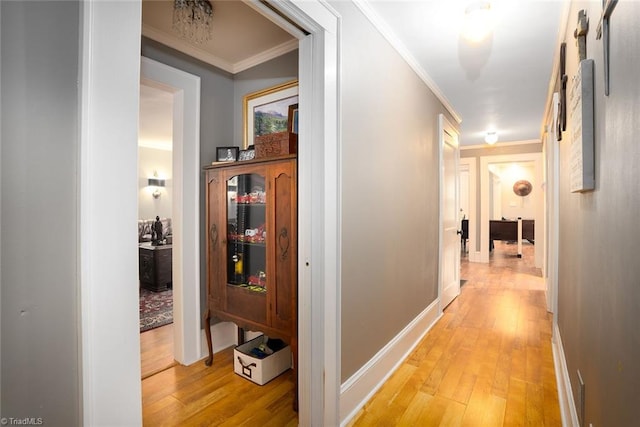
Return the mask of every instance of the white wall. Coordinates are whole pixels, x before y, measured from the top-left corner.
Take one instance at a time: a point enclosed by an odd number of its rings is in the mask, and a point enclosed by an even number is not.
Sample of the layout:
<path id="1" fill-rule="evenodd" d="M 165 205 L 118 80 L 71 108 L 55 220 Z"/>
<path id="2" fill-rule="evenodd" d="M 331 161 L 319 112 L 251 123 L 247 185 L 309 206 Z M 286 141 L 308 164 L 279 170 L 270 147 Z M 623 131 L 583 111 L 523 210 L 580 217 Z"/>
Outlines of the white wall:
<path id="1" fill-rule="evenodd" d="M 535 218 L 537 208 L 539 203 L 543 203 L 541 184 L 541 177 L 536 176 L 532 162 L 515 162 L 508 164 L 502 164 L 495 170 L 500 177 L 501 187 L 501 215 L 508 219 L 516 219 L 520 217 L 524 219 L 531 219 Z M 514 183 L 520 180 L 527 180 L 531 183 L 533 188 L 531 193 L 527 196 L 523 197 L 516 195 L 513 190 Z"/>
<path id="2" fill-rule="evenodd" d="M 172 167 L 172 152 L 167 150 L 144 147 L 138 147 L 139 160 L 138 167 L 138 219 L 152 219 L 159 215 L 162 218 L 172 218 L 172 194 L 173 190 Z M 158 187 L 160 194 L 159 198 L 152 197 L 153 187 L 148 186 L 148 178 L 153 177 L 155 171 L 160 179 L 165 179 L 165 187 Z"/>

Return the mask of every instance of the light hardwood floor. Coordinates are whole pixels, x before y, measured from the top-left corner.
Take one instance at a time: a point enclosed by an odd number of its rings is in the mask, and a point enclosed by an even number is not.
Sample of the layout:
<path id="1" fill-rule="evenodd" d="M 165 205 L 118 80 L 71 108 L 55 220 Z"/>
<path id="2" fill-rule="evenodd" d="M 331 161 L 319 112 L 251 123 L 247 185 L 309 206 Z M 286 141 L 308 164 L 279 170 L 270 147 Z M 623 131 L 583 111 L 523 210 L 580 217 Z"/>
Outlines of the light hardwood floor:
<path id="1" fill-rule="evenodd" d="M 538 270 L 532 266 L 533 247 L 526 245 L 524 258 L 515 258 L 515 246 L 498 242 L 489 265 L 462 262 L 461 278 L 467 279 L 460 296 L 446 309 L 442 318 L 425 337 L 408 358 L 348 425 L 353 426 L 557 426 L 561 425 L 551 349 L 551 316 L 545 309 L 544 283 Z M 297 415 L 292 409 L 292 371 L 288 372 L 262 387 L 251 383 L 233 373 L 231 348 L 215 355 L 213 367 L 206 367 L 202 361 L 188 367 L 175 366 L 142 380 L 144 426 L 238 425 L 285 426 L 297 424 Z"/>
<path id="2" fill-rule="evenodd" d="M 551 344 L 551 314 L 546 311 L 543 279 L 533 265 L 533 246 L 526 246 L 523 258 L 517 258 L 515 246 L 497 242 L 489 265 L 462 262 L 461 278 L 467 280 L 461 291 L 461 295 L 446 309 L 443 316 L 400 367 L 353 419 L 349 426 L 561 426 Z"/>
<path id="3" fill-rule="evenodd" d="M 141 378 L 143 379 L 155 374 L 176 364 L 173 355 L 173 324 L 170 324 L 144 332 L 140 334 L 141 356 Z"/>

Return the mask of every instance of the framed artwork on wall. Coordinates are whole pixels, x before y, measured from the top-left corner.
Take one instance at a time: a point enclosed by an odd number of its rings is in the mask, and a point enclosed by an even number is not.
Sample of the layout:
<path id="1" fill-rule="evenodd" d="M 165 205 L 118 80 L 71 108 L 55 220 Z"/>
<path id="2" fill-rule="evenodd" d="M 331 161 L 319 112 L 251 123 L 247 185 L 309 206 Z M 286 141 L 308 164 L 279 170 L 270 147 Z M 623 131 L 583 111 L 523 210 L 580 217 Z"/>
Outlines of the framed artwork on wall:
<path id="1" fill-rule="evenodd" d="M 295 104 L 289 105 L 288 116 L 288 132 L 296 134 L 298 134 L 298 105 L 297 103 Z"/>
<path id="2" fill-rule="evenodd" d="M 285 132 L 290 130 L 289 107 L 298 104 L 298 80 L 290 82 L 268 88 L 255 92 L 246 95 L 243 100 L 244 143 L 243 148 L 254 145 L 255 137 L 257 136 L 280 132 Z M 296 106 L 295 115 L 296 131 L 297 129 L 297 108 Z"/>

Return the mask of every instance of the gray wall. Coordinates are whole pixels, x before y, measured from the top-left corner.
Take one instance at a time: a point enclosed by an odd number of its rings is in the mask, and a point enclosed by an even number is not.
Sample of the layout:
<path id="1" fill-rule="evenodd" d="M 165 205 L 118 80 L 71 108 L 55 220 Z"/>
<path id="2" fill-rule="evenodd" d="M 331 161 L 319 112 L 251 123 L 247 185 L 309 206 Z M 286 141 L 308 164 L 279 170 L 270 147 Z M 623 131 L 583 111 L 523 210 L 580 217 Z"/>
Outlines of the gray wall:
<path id="1" fill-rule="evenodd" d="M 605 426 L 637 426 L 640 403 L 640 327 L 640 267 L 638 245 L 640 241 L 639 213 L 640 209 L 640 145 L 637 140 L 640 133 L 640 34 L 637 27 L 640 20 L 640 2 L 620 1 L 612 14 L 610 50 L 611 93 L 607 98 L 604 94 L 602 41 L 595 39 L 595 27 L 602 9 L 601 1 L 573 4 L 567 27 L 567 72 L 570 83 L 577 66 L 577 52 L 572 34 L 579 9 L 586 8 L 591 21 L 587 45 L 588 57 L 595 60 L 595 152 L 596 190 L 585 194 L 573 194 L 569 192 L 570 124 L 560 145 L 560 216 L 558 322 L 574 395 L 577 399 L 577 369 L 581 372 L 585 385 L 586 416 L 583 425 Z"/>
<path id="2" fill-rule="evenodd" d="M 259 65 L 235 75 L 231 74 L 149 39 L 143 37 L 141 55 L 200 77 L 201 81 L 200 158 L 202 167 L 216 160 L 216 146 L 242 146 L 243 141 L 242 112 L 242 98 L 248 93 L 266 88 L 273 85 L 297 79 L 297 50 Z M 206 264 L 203 257 L 201 264 L 201 304 L 203 313 L 206 308 Z M 204 230 L 204 211 L 204 174 L 200 193 L 201 219 L 200 229 Z M 201 257 L 205 256 L 205 235 L 201 235 Z"/>
<path id="3" fill-rule="evenodd" d="M 245 95 L 287 82 L 298 79 L 298 50 L 295 50 L 272 60 L 238 73 L 234 75 L 234 137 L 232 145 L 243 146 L 244 129 L 243 122 L 243 100 Z"/>
<path id="4" fill-rule="evenodd" d="M 342 16 L 342 76 L 341 85 L 342 107 L 342 214 L 341 373 L 342 381 L 348 379 L 437 298 L 438 288 L 438 114 L 446 111 L 434 95 L 353 4 L 345 2 L 331 3 Z"/>
<path id="5" fill-rule="evenodd" d="M 79 353 L 78 330 L 77 222 L 78 88 L 79 8 L 77 1 L 48 2 L 1 2 L 1 89 L 2 143 L 1 166 L 1 266 L 1 336 L 2 358 L 1 375 L 2 417 L 41 417 L 46 425 L 57 426 L 80 425 Z"/>

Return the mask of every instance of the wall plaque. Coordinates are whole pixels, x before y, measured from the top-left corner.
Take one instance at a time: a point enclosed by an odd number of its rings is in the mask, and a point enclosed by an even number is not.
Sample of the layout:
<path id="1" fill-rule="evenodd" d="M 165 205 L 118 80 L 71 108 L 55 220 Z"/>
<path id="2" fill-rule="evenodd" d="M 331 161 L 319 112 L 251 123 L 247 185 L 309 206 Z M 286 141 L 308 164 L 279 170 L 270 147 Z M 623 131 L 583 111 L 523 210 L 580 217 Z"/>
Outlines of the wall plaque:
<path id="1" fill-rule="evenodd" d="M 592 191 L 595 187 L 594 158 L 594 80 L 593 76 L 594 62 L 591 58 L 580 61 L 577 74 L 572 78 L 569 103 L 571 129 L 570 168 L 570 192 L 576 192 Z"/>

